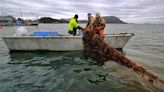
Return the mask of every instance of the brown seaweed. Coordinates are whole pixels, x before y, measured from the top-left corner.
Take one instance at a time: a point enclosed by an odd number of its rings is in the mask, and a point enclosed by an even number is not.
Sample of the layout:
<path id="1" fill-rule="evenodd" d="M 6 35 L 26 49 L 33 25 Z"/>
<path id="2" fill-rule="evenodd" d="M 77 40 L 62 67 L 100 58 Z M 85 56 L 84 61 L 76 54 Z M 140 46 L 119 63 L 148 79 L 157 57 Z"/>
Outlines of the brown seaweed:
<path id="1" fill-rule="evenodd" d="M 142 77 L 147 76 L 148 80 L 149 81 L 153 83 L 156 81 L 156 82 L 160 82 L 160 83 L 164 84 L 164 81 L 158 78 L 159 77 L 155 75 L 147 70 L 147 69 L 131 60 L 126 57 L 112 47 L 108 44 L 98 35 L 94 33 L 94 30 L 89 30 L 88 32 L 88 30 L 84 32 L 83 41 L 84 46 L 84 50 L 87 54 L 90 57 L 94 60 L 101 64 L 109 60 L 115 61 L 115 62 L 127 67 L 128 68 L 132 69 L 136 72 L 142 75 Z"/>

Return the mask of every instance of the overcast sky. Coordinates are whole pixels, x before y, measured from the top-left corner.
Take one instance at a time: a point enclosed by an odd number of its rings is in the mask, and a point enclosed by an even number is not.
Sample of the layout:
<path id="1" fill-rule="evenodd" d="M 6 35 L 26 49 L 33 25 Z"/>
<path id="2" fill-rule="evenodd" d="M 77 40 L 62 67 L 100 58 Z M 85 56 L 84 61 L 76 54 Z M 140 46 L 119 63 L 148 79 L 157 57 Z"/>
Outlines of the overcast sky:
<path id="1" fill-rule="evenodd" d="M 25 17 L 27 18 L 39 16 L 39 17 L 46 16 L 50 16 L 56 18 L 69 18 L 73 16 L 75 15 L 73 14 L 78 14 L 80 18 L 81 19 L 85 19 L 87 18 L 86 14 L 89 12 L 95 15 L 96 12 L 100 12 L 102 16 L 116 16 L 120 18 L 122 20 L 126 22 L 135 23 L 148 23 L 146 22 L 153 23 L 164 23 L 164 0 L 0 0 L 0 15 L 7 15 L 7 14 L 15 16 L 21 16 L 20 11 L 20 7 L 22 12 L 23 17 Z"/>

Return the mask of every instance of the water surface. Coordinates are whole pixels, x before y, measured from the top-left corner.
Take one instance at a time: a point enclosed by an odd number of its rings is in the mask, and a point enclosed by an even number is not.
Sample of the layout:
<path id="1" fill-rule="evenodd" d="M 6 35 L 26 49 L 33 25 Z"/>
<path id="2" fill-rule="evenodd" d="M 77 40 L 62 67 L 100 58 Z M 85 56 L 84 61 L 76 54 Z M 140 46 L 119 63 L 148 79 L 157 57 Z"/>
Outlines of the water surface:
<path id="1" fill-rule="evenodd" d="M 164 91 L 161 87 L 152 84 L 141 77 L 131 70 L 110 61 L 103 66 L 98 65 L 94 61 L 89 58 L 86 58 L 83 51 L 65 52 L 19 52 L 9 53 L 8 49 L 0 37 L 0 92 L 92 92 L 140 92 L 160 92 Z M 131 38 L 127 44 L 123 49 L 123 51 L 127 57 L 144 66 L 148 69 L 152 71 L 162 79 L 164 79 L 164 34 L 164 25 L 148 25 L 120 24 L 111 24 L 106 26 L 106 33 L 118 33 L 122 32 L 122 33 L 126 32 L 135 33 L 135 36 Z M 40 24 L 38 28 L 34 27 L 26 27 L 31 32 L 38 30 L 46 30 L 57 31 L 61 34 L 67 34 L 67 24 Z M 0 32 L 0 36 L 11 36 L 14 34 L 17 27 L 4 27 Z"/>

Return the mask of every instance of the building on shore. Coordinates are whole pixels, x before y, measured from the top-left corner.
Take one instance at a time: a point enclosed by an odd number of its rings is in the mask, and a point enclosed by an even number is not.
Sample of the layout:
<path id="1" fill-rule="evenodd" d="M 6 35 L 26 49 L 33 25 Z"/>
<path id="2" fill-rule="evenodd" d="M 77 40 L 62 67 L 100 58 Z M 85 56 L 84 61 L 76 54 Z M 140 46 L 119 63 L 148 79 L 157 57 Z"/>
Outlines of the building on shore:
<path id="1" fill-rule="evenodd" d="M 15 23 L 15 18 L 11 16 L 0 16 L 0 25 L 7 26 L 13 26 Z"/>

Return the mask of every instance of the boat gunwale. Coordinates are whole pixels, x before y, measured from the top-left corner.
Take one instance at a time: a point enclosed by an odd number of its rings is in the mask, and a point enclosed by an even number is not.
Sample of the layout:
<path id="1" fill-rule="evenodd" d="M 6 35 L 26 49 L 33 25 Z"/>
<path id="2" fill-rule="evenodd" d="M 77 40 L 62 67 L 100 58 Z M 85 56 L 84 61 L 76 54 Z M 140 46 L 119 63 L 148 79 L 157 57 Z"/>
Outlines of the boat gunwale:
<path id="1" fill-rule="evenodd" d="M 5 39 L 6 38 L 18 38 L 16 39 L 23 38 L 28 38 L 32 39 L 39 38 L 48 38 L 46 39 L 51 38 L 60 38 L 58 39 L 63 38 L 82 38 L 82 36 L 70 36 L 66 35 L 63 35 L 59 36 L 3 36 L 1 37 Z M 117 34 L 105 34 L 105 36 L 106 38 L 111 37 L 131 37 L 135 34 L 131 33 L 121 33 Z"/>

